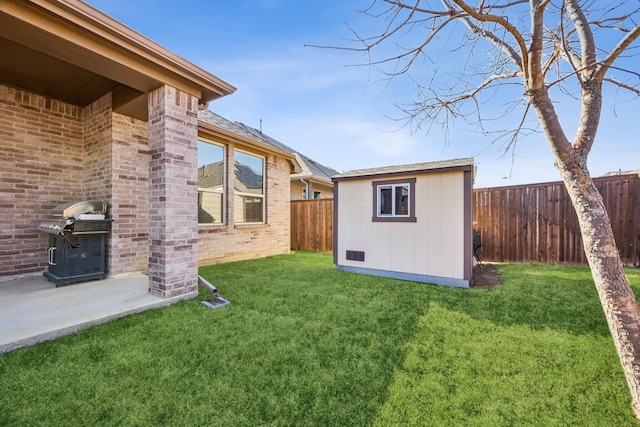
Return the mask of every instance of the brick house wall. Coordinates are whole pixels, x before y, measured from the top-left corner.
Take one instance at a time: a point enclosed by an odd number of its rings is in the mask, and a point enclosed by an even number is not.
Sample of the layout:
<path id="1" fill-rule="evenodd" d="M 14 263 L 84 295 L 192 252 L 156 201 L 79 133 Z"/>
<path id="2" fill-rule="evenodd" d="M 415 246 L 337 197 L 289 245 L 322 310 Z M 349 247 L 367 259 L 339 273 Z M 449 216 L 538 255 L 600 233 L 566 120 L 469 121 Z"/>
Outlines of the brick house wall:
<path id="1" fill-rule="evenodd" d="M 112 116 L 111 95 L 109 92 L 83 109 L 83 148 L 81 152 L 83 157 L 82 190 L 82 196 L 75 200 L 104 200 L 107 204 L 107 215 L 112 217 L 111 194 L 112 183 L 111 174 L 112 163 L 111 152 Z M 107 275 L 112 275 L 111 266 L 111 232 L 105 236 L 106 244 L 106 260 L 105 271 Z"/>
<path id="2" fill-rule="evenodd" d="M 112 254 L 108 267 L 112 274 L 118 274 L 134 272 L 148 273 L 148 255 L 149 243 L 148 220 L 149 190 L 149 165 L 148 126 L 147 122 L 114 113 L 112 119 L 113 149 L 112 158 L 112 198 L 111 203 L 114 220 L 110 242 L 108 249 Z"/>
<path id="3" fill-rule="evenodd" d="M 82 108 L 0 84 L 0 214 L 3 218 L 0 230 L 0 277 L 32 275 L 45 269 L 47 258 L 48 236 L 35 230 L 40 219 L 58 204 L 77 200 L 82 197 L 83 163 L 83 129 Z"/>

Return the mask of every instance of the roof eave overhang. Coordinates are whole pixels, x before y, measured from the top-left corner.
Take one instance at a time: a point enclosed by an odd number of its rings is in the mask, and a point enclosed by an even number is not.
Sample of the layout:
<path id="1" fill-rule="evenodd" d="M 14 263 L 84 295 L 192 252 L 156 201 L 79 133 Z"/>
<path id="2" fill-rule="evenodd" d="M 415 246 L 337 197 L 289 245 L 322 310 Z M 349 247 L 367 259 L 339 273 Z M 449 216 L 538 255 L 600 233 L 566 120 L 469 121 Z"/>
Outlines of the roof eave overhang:
<path id="1" fill-rule="evenodd" d="M 145 94 L 165 83 L 197 97 L 201 105 L 220 97 L 233 93 L 236 88 L 166 49 L 160 45 L 80 0 L 0 0 L 0 35 L 37 51 L 43 52 L 137 90 Z"/>
<path id="2" fill-rule="evenodd" d="M 300 179 L 314 182 L 321 183 L 328 185 L 333 185 L 333 181 L 329 178 L 325 178 L 319 177 L 309 173 L 298 173 L 296 174 L 292 174 L 291 177 L 292 180 L 300 180 Z"/>
<path id="3" fill-rule="evenodd" d="M 136 55 L 139 59 L 159 66 L 160 70 L 192 85 L 198 86 L 201 95 L 195 94 L 203 104 L 220 97 L 228 95 L 236 91 L 235 87 L 163 47 L 157 43 L 87 4 L 81 1 L 73 0 L 60 0 L 53 2 L 61 4 L 64 9 L 68 10 L 71 16 L 79 18 L 77 24 L 90 31 L 101 36 L 106 40 Z M 52 3 L 48 0 L 34 0 L 38 3 Z"/>

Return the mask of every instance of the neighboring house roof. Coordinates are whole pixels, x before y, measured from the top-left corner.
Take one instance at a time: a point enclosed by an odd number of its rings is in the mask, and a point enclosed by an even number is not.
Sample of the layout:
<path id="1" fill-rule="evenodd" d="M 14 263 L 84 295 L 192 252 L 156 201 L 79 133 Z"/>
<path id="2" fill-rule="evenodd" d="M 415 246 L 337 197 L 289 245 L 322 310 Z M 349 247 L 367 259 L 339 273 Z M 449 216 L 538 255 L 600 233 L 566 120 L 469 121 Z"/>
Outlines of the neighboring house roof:
<path id="1" fill-rule="evenodd" d="M 217 189 L 222 188 L 224 180 L 224 161 L 219 161 L 214 163 L 203 165 L 198 168 L 198 187 L 213 189 Z"/>
<path id="2" fill-rule="evenodd" d="M 199 111 L 199 119 L 203 121 L 245 137 L 262 143 L 281 151 L 286 152 L 294 156 L 301 169 L 296 173 L 291 175 L 291 179 L 314 179 L 331 184 L 331 177 L 340 173 L 335 170 L 319 163 L 293 149 L 258 130 L 239 122 L 232 122 L 208 110 Z"/>
<path id="3" fill-rule="evenodd" d="M 348 179 L 368 177 L 373 177 L 379 175 L 405 175 L 411 173 L 417 173 L 440 172 L 454 170 L 462 170 L 474 167 L 474 158 L 462 158 L 460 159 L 454 159 L 450 160 L 411 164 L 407 165 L 398 165 L 365 169 L 352 170 L 333 177 L 333 181 Z"/>
<path id="4" fill-rule="evenodd" d="M 254 170 L 249 166 L 237 161 L 235 163 L 235 175 L 237 179 L 235 186 L 237 190 L 250 193 L 261 193 L 263 186 L 263 179 L 262 174 Z"/>
<path id="5" fill-rule="evenodd" d="M 314 179 L 325 182 L 332 185 L 331 177 L 339 174 L 339 172 L 330 167 L 322 165 L 302 154 L 296 152 L 295 155 L 302 167 L 302 172 L 291 176 L 292 179 Z"/>
<path id="6" fill-rule="evenodd" d="M 263 187 L 263 177 L 261 173 L 254 170 L 249 166 L 237 161 L 235 163 L 234 172 L 237 179 L 234 184 L 236 190 L 247 193 L 252 193 L 261 194 Z M 198 169 L 198 187 L 213 189 L 221 189 L 224 181 L 224 162 L 221 161 L 201 166 Z"/>

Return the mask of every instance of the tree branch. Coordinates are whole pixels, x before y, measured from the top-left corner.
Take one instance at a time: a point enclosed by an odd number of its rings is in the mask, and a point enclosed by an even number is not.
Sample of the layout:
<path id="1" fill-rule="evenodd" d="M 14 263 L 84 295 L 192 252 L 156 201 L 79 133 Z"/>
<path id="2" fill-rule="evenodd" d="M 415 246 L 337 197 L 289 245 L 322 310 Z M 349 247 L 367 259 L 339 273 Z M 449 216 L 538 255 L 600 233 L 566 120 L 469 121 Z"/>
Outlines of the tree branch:
<path id="1" fill-rule="evenodd" d="M 634 41 L 640 37 L 640 24 L 638 24 L 628 33 L 625 36 L 618 44 L 606 57 L 599 66 L 597 71 L 598 77 L 603 78 L 612 65 L 620 56 Z"/>
<path id="2" fill-rule="evenodd" d="M 566 8 L 564 2 L 561 9 L 560 27 L 561 37 L 562 51 L 564 54 L 567 61 L 571 66 L 575 73 L 577 73 L 579 68 L 582 61 L 580 57 L 572 50 L 569 41 L 571 32 L 567 33 L 565 30 L 564 19 L 564 15 Z"/>
<path id="3" fill-rule="evenodd" d="M 529 59 L 528 80 L 526 83 L 529 89 L 536 89 L 541 88 L 544 84 L 544 74 L 542 70 L 542 61 L 544 34 L 544 13 L 549 0 L 531 0 L 531 45 L 529 49 Z"/>
<path id="4" fill-rule="evenodd" d="M 607 82 L 636 94 L 636 95 L 640 96 L 640 89 L 637 87 L 631 86 L 618 81 L 610 78 L 605 77 L 602 81 Z"/>
<path id="5" fill-rule="evenodd" d="M 473 33 L 484 38 L 506 53 L 517 67 L 522 71 L 523 64 L 523 60 L 516 50 L 502 39 L 496 36 L 493 32 L 486 30 L 482 27 L 473 23 L 468 16 L 455 16 L 459 19 L 462 20 Z M 445 0 L 442 2 L 453 11 L 454 11 L 453 7 Z"/>
<path id="6" fill-rule="evenodd" d="M 596 54 L 595 43 L 592 30 L 586 17 L 578 0 L 566 0 L 565 3 L 570 18 L 574 24 L 580 41 L 581 49 L 581 69 L 591 75 L 593 70 L 589 69 L 594 66 L 597 60 Z M 583 84 L 588 77 L 580 74 L 577 74 Z"/>
<path id="7" fill-rule="evenodd" d="M 515 39 L 520 51 L 519 57 L 520 63 L 517 63 L 518 67 L 525 73 L 525 78 L 528 78 L 528 59 L 526 42 L 517 28 L 508 22 L 508 20 L 503 17 L 490 14 L 487 14 L 475 9 L 462 0 L 452 0 L 456 5 L 472 18 L 480 22 L 492 22 L 497 24 L 506 30 Z M 446 5 L 449 0 L 443 0 Z"/>
<path id="8" fill-rule="evenodd" d="M 417 101 L 413 104 L 417 107 L 411 110 L 407 109 L 402 110 L 412 118 L 423 114 L 425 118 L 434 119 L 440 115 L 445 110 L 448 117 L 458 117 L 467 115 L 460 112 L 460 107 L 464 101 L 472 100 L 477 103 L 476 98 L 480 92 L 486 89 L 496 82 L 522 76 L 522 71 L 514 71 L 498 75 L 494 75 L 484 80 L 482 83 L 470 90 L 458 95 L 450 94 L 453 96 L 443 98 L 430 88 L 431 96 L 424 96 L 432 102 L 421 103 Z M 481 109 L 480 105 L 476 105 L 475 112 L 480 113 Z M 477 122 L 483 121 L 478 117 Z"/>

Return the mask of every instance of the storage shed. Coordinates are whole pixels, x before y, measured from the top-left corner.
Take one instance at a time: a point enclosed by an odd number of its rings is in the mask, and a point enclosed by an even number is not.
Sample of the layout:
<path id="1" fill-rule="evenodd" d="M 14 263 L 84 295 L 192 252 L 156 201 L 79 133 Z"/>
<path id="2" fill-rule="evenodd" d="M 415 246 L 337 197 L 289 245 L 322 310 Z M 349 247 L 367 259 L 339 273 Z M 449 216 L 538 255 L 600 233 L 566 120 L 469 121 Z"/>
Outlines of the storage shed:
<path id="1" fill-rule="evenodd" d="M 474 167 L 473 157 L 451 160 L 350 171 L 333 177 L 334 187 L 334 264 L 338 270 L 427 283 L 459 287 L 469 287 L 472 271 L 472 191 Z"/>

